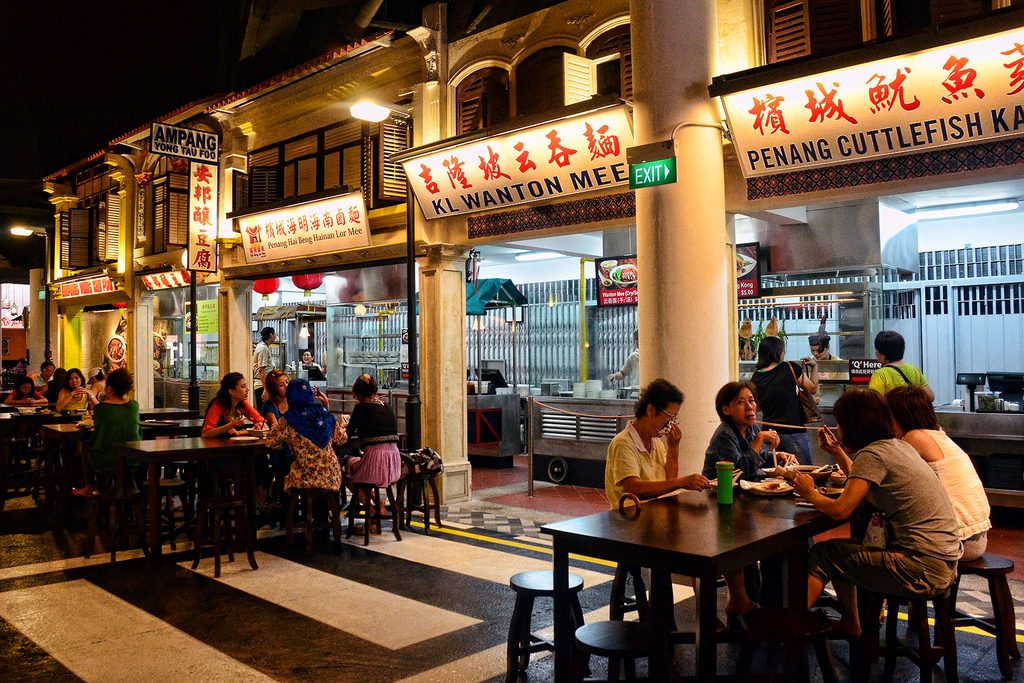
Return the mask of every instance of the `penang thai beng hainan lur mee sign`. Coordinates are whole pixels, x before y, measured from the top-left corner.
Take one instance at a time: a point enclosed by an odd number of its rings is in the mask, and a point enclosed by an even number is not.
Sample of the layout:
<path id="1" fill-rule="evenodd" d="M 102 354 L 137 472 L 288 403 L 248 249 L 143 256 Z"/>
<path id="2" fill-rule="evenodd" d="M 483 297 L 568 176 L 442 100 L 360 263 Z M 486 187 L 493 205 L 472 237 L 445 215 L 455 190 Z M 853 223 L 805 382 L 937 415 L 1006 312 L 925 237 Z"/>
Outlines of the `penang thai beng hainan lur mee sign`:
<path id="1" fill-rule="evenodd" d="M 624 107 L 618 106 L 587 113 L 463 145 L 404 161 L 403 166 L 421 209 L 427 219 L 492 210 L 628 184 L 630 178 L 625 150 L 633 144 L 632 128 Z"/>
<path id="2" fill-rule="evenodd" d="M 728 94 L 723 98 L 744 176 L 751 177 L 799 171 L 814 167 L 850 163 L 884 156 L 906 154 L 1024 134 L 1024 27 L 913 53 Z"/>
<path id="3" fill-rule="evenodd" d="M 241 234 L 246 264 L 259 263 L 301 256 L 321 254 L 369 246 L 370 239 L 362 193 L 356 192 L 266 212 L 257 213 L 237 218 Z"/>

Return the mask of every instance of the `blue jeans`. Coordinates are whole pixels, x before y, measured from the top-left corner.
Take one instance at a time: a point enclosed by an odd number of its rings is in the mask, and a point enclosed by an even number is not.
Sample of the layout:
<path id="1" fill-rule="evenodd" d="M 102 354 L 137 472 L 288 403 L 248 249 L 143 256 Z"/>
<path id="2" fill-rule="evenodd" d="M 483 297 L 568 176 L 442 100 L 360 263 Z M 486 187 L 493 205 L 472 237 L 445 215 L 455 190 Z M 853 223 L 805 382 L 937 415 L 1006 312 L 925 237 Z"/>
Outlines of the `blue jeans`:
<path id="1" fill-rule="evenodd" d="M 779 433 L 780 443 L 776 450 L 794 454 L 801 465 L 808 465 L 813 464 L 812 462 L 809 438 L 805 430 L 804 432 L 785 434 Z"/>

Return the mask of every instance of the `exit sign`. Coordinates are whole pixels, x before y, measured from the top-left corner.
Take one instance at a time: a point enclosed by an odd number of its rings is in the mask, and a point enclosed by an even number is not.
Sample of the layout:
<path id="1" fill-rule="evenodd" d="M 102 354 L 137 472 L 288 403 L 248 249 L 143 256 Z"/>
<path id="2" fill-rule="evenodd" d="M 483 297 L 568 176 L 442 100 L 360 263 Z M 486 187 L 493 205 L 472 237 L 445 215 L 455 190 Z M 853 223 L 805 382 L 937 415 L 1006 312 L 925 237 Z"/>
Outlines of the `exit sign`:
<path id="1" fill-rule="evenodd" d="M 676 160 L 674 156 L 673 157 L 630 165 L 630 188 L 635 189 L 673 183 L 677 181 Z"/>

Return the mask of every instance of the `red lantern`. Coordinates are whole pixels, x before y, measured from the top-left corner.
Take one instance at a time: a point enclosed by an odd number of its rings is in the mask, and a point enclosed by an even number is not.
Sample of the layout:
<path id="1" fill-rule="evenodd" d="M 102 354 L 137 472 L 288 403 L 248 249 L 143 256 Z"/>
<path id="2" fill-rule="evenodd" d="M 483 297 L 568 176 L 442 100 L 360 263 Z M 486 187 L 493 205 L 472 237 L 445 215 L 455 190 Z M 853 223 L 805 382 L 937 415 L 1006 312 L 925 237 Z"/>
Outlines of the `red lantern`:
<path id="1" fill-rule="evenodd" d="M 253 291 L 262 295 L 263 301 L 268 301 L 269 295 L 278 291 L 280 284 L 280 280 L 277 278 L 267 278 L 269 279 L 257 280 L 253 285 Z"/>
<path id="2" fill-rule="evenodd" d="M 324 275 L 321 273 L 307 274 L 292 276 L 292 283 L 298 288 L 304 290 L 304 297 L 310 297 L 311 291 L 321 286 L 324 280 Z"/>

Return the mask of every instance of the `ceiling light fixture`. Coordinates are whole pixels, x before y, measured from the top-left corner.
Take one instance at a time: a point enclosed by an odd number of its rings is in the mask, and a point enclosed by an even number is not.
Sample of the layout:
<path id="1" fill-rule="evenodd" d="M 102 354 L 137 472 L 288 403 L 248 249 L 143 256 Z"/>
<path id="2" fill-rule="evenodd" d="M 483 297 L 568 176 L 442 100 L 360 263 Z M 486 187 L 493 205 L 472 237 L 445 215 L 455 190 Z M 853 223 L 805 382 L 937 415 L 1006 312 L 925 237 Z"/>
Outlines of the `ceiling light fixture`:
<path id="1" fill-rule="evenodd" d="M 1002 200 L 991 202 L 982 202 L 921 208 L 916 210 L 915 215 L 918 220 L 932 220 L 982 215 L 1014 211 L 1019 208 L 1020 202 L 1016 200 Z"/>
<path id="2" fill-rule="evenodd" d="M 35 234 L 43 234 L 42 231 L 33 228 L 20 226 L 15 226 L 10 228 L 10 233 L 15 236 L 24 237 L 31 236 Z"/>
<path id="3" fill-rule="evenodd" d="M 389 117 L 391 113 L 391 109 L 373 101 L 369 100 L 359 100 L 350 106 L 350 112 L 353 117 L 357 119 L 372 122 L 379 122 L 383 121 Z"/>
<path id="4" fill-rule="evenodd" d="M 566 257 L 561 253 L 545 251 L 541 252 L 532 252 L 520 254 L 515 256 L 515 260 L 521 262 L 547 260 Z"/>

